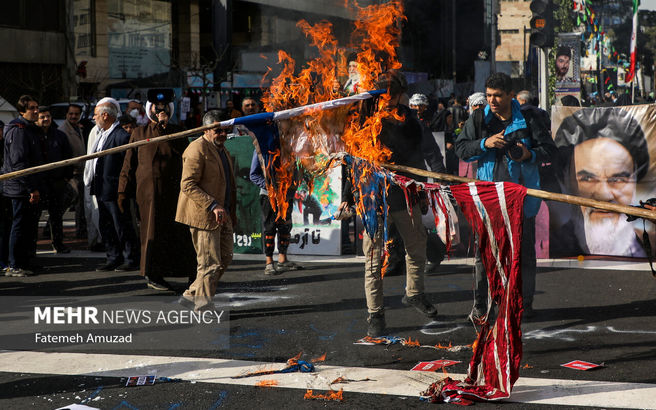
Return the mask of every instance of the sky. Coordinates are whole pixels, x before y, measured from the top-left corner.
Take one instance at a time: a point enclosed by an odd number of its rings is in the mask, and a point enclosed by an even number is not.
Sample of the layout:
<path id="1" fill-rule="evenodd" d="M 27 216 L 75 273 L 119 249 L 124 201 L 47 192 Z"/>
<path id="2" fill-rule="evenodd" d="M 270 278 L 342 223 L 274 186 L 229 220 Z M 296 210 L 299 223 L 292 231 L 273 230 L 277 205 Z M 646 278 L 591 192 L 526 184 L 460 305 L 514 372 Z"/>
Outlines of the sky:
<path id="1" fill-rule="evenodd" d="M 641 4 L 639 8 L 641 10 L 656 10 L 656 0 L 641 0 Z"/>

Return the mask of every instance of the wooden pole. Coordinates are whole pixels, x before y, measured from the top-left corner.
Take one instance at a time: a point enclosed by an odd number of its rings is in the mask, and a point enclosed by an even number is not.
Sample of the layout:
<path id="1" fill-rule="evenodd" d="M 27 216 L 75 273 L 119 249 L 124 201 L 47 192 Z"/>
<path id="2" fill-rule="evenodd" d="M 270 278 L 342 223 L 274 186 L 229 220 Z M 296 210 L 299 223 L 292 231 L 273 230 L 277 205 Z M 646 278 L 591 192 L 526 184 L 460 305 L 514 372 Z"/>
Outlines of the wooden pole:
<path id="1" fill-rule="evenodd" d="M 623 205 L 570 195 L 549 192 L 541 190 L 527 188 L 527 195 L 543 199 L 567 203 L 575 205 L 591 207 L 608 211 L 625 214 L 656 221 L 656 211 L 652 211 L 642 208 Z M 383 163 L 379 165 L 392 170 L 408 172 L 413 174 L 432 178 L 448 182 L 467 183 L 480 181 L 474 179 L 447 174 L 437 173 L 415 168 L 404 166 Z"/>
<path id="2" fill-rule="evenodd" d="M 200 133 L 220 126 L 220 123 L 214 123 L 209 125 L 155 138 L 135 142 L 90 154 L 61 161 L 55 162 L 0 175 L 0 181 L 37 173 L 71 165 L 80 162 L 125 151 L 129 149 L 145 145 L 177 139 Z M 656 211 L 651 211 L 641 208 L 616 204 L 570 195 L 554 193 L 528 188 L 526 194 L 543 199 L 569 203 L 574 205 L 585 206 L 625 214 L 656 221 Z M 380 165 L 388 169 L 407 172 L 421 176 L 430 177 L 447 182 L 466 183 L 479 181 L 474 179 L 447 174 L 437 173 L 405 166 L 382 163 Z"/>
<path id="3" fill-rule="evenodd" d="M 129 149 L 145 145 L 186 137 L 192 135 L 201 133 L 207 130 L 219 127 L 221 123 L 212 124 L 184 131 L 155 138 L 138 141 L 109 149 L 86 155 L 46 164 L 0 175 L 0 181 L 33 174 L 71 165 L 76 163 L 125 151 Z"/>

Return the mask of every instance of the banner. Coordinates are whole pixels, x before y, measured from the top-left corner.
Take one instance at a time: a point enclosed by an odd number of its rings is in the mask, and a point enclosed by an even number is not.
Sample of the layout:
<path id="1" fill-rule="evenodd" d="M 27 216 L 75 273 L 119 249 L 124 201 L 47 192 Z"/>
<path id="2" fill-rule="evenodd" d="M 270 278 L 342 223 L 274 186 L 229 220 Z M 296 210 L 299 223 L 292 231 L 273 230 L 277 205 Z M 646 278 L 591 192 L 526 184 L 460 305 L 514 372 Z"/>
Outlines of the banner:
<path id="1" fill-rule="evenodd" d="M 334 220 L 331 216 L 336 213 L 341 202 L 342 182 L 342 165 L 331 169 L 324 175 L 315 178 L 313 186 L 311 190 L 305 182 L 300 185 L 295 194 L 294 206 L 292 214 L 293 227 L 291 233 L 291 242 L 288 250 L 288 254 L 323 255 L 341 255 L 341 221 Z"/>
<path id="2" fill-rule="evenodd" d="M 254 149 L 251 137 L 246 135 L 244 136 L 237 136 L 226 141 L 225 146 L 233 159 L 233 163 L 237 194 L 237 224 L 233 233 L 234 244 L 233 253 L 245 253 L 262 254 L 262 219 L 259 198 L 260 188 L 251 182 L 249 178 L 251 163 Z"/>
<path id="3" fill-rule="evenodd" d="M 656 196 L 656 105 L 633 105 L 635 106 L 587 108 L 554 106 L 552 113 L 552 130 L 554 139 L 559 151 L 556 186 L 564 193 L 624 205 L 637 205 L 639 201 Z M 654 223 L 638 220 L 628 223 L 626 215 L 552 201 L 548 201 L 550 223 L 550 256 L 605 255 L 631 257 L 646 257 L 642 244 L 643 231 L 646 230 L 653 248 L 656 243 Z"/>
<path id="4" fill-rule="evenodd" d="M 581 39 L 579 33 L 562 33 L 558 35 L 558 42 L 559 46 L 555 49 L 555 76 L 556 80 L 554 94 L 559 102 L 565 95 L 570 95 L 580 101 L 581 78 L 580 69 L 580 45 Z"/>

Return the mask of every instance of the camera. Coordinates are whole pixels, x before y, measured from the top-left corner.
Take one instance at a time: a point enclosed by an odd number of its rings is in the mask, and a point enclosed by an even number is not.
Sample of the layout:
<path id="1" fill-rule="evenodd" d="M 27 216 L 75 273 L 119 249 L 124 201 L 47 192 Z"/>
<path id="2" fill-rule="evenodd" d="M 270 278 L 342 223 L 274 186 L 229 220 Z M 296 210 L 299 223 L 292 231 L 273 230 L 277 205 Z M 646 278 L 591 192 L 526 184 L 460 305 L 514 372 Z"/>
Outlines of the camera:
<path id="1" fill-rule="evenodd" d="M 509 157 L 513 160 L 515 161 L 519 161 L 523 155 L 524 153 L 523 149 L 522 148 L 517 141 L 509 141 L 505 148 Z"/>
<path id="2" fill-rule="evenodd" d="M 656 198 L 650 198 L 644 201 L 641 200 L 639 201 L 640 205 L 632 205 L 633 207 L 647 209 L 645 205 L 648 205 L 652 207 L 656 207 Z M 627 222 L 630 222 L 635 220 L 639 218 L 636 216 L 631 215 L 627 215 Z"/>

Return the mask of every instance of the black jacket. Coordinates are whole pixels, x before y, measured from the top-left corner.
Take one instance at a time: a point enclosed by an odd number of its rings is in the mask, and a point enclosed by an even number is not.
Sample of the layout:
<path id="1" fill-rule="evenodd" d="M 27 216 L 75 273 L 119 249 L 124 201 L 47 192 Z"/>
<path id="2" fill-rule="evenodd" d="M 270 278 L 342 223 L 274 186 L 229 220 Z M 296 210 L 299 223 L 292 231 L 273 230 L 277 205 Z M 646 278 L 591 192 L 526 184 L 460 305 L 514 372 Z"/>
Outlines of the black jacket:
<path id="1" fill-rule="evenodd" d="M 391 117 L 383 120 L 382 129 L 379 136 L 381 142 L 393 152 L 389 161 L 394 164 L 406 166 L 425 170 L 424 153 L 422 150 L 422 144 L 424 141 L 424 133 L 422 127 L 410 109 L 404 105 L 398 105 L 398 114 L 404 117 L 404 121 L 399 121 Z M 407 210 L 405 196 L 402 189 L 396 185 L 392 185 L 389 190 L 387 201 L 390 211 Z M 397 174 L 403 175 L 421 182 L 425 182 L 426 178 L 403 172 L 395 171 Z M 411 201 L 416 201 L 418 198 L 411 198 Z"/>
<path id="2" fill-rule="evenodd" d="M 72 151 L 67 136 L 52 125 L 46 133 L 41 133 L 40 138 L 41 149 L 42 151 L 43 163 L 52 163 L 72 158 Z M 69 179 L 72 177 L 73 168 L 69 166 L 54 169 L 44 173 L 43 178 L 46 182 L 45 186 L 50 184 L 46 183 L 50 181 Z"/>
<path id="3" fill-rule="evenodd" d="M 42 152 L 39 146 L 39 131 L 37 127 L 23 118 L 23 116 L 13 120 L 5 127 L 4 136 L 4 158 L 2 168 L 3 174 L 21 170 L 40 165 L 43 163 Z M 4 196 L 12 198 L 20 198 L 29 197 L 30 193 L 39 190 L 42 186 L 42 174 L 32 174 L 5 180 L 3 184 L 3 192 Z"/>
<path id="4" fill-rule="evenodd" d="M 113 201 L 117 199 L 118 195 L 118 186 L 120 173 L 122 168 L 125 156 L 125 151 L 109 155 L 98 158 L 93 179 L 91 183 L 91 194 L 97 196 L 99 200 L 108 201 Z M 130 136 L 121 126 L 117 125 L 104 142 L 101 150 L 105 150 L 123 145 L 128 143 Z"/>

